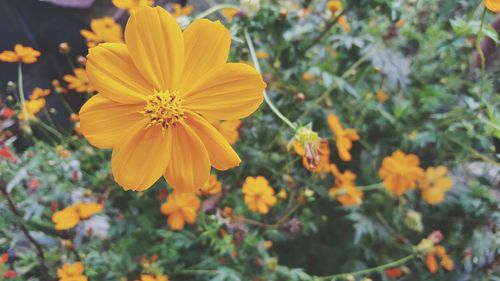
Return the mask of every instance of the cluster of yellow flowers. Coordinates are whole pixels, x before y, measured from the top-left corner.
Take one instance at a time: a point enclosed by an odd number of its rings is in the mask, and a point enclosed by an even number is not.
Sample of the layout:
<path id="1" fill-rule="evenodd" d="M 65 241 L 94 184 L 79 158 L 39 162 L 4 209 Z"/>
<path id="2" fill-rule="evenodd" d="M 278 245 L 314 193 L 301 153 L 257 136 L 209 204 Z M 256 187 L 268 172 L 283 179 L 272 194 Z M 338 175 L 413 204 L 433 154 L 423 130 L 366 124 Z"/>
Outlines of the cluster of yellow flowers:
<path id="1" fill-rule="evenodd" d="M 436 204 L 443 201 L 445 193 L 451 189 L 453 184 L 452 180 L 447 175 L 447 170 L 446 166 L 430 167 L 424 171 L 420 166 L 420 161 L 417 155 L 411 154 L 406 154 L 398 149 L 392 155 L 385 158 L 379 171 L 379 175 L 383 179 L 385 188 L 392 193 L 398 196 L 402 196 L 406 191 L 415 189 L 418 185 L 422 192 L 422 198 L 427 202 L 431 204 Z"/>
<path id="2" fill-rule="evenodd" d="M 62 267 L 57 270 L 57 274 L 59 281 L 87 281 L 88 279 L 84 274 L 85 269 L 84 265 L 80 262 L 74 262 L 73 264 L 67 263 L 65 263 Z"/>
<path id="3" fill-rule="evenodd" d="M 19 117 L 20 120 L 32 120 L 36 118 L 35 115 L 36 114 L 45 107 L 46 103 L 46 101 L 45 97 L 49 95 L 51 90 L 47 89 L 37 88 L 33 89 L 32 93 L 29 98 L 24 104 L 24 107 Z"/>
<path id="4" fill-rule="evenodd" d="M 91 202 L 81 202 L 65 208 L 62 210 L 55 212 L 52 217 L 52 220 L 55 224 L 55 230 L 67 230 L 72 228 L 76 226 L 81 220 L 85 220 L 98 213 L 102 211 L 104 207 L 102 204 Z"/>

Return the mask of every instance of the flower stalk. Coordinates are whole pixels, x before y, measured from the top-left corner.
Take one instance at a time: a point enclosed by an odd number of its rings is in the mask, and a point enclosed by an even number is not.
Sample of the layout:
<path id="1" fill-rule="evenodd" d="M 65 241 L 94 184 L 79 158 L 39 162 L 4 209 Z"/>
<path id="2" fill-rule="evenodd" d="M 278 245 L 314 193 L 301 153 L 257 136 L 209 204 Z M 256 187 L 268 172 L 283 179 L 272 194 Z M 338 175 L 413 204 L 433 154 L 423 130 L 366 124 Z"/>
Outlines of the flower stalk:
<path id="1" fill-rule="evenodd" d="M 216 5 L 202 12 L 195 17 L 195 19 L 200 19 L 206 17 L 211 14 L 220 10 L 227 9 L 239 9 L 239 7 L 234 5 L 224 4 L 219 4 L 221 5 Z"/>

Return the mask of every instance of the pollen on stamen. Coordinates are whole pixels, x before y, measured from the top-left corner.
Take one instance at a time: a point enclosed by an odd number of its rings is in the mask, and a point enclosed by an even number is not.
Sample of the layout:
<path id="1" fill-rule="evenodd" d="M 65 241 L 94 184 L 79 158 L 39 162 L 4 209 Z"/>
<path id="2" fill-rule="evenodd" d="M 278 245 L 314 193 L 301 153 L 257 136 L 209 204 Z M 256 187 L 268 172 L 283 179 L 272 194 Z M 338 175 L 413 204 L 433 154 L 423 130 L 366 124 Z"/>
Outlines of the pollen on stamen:
<path id="1" fill-rule="evenodd" d="M 148 117 L 150 121 L 146 127 L 147 128 L 154 126 L 159 125 L 161 126 L 163 131 L 170 127 L 176 127 L 177 123 L 185 118 L 184 111 L 182 107 L 182 100 L 177 92 L 163 91 L 157 91 L 155 90 L 154 94 L 149 97 L 143 111 L 144 116 Z"/>

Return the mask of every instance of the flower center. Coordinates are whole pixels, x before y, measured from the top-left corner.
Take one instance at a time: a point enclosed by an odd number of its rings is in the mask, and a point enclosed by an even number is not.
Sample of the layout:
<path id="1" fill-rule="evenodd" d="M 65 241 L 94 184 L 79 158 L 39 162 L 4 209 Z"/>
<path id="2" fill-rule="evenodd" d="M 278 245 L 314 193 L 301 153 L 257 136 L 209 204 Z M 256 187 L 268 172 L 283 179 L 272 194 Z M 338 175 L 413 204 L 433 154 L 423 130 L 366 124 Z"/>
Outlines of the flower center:
<path id="1" fill-rule="evenodd" d="M 163 130 L 171 126 L 175 127 L 178 122 L 185 118 L 184 113 L 182 106 L 182 101 L 179 96 L 177 92 L 163 91 L 157 91 L 155 90 L 154 94 L 149 97 L 142 113 L 151 120 L 150 121 L 146 128 L 158 125 L 161 125 Z"/>

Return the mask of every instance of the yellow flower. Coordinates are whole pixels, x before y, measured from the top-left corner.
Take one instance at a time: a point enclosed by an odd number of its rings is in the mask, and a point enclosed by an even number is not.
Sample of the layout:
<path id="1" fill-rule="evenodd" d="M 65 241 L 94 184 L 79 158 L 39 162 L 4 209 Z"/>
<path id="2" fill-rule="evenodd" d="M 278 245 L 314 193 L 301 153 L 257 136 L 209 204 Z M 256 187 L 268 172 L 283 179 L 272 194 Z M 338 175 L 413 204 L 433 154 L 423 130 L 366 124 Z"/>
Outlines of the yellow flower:
<path id="1" fill-rule="evenodd" d="M 35 114 L 36 114 L 45 107 L 47 101 L 43 98 L 38 98 L 40 99 L 37 99 L 25 101 L 23 111 L 19 114 L 18 118 L 21 120 L 25 121 L 25 119 L 32 120 L 36 119 Z"/>
<path id="2" fill-rule="evenodd" d="M 59 145 L 55 147 L 56 154 L 57 153 L 61 158 L 65 159 L 69 158 L 71 156 L 71 152 L 63 147 L 64 146 Z"/>
<path id="3" fill-rule="evenodd" d="M 267 214 L 270 207 L 276 205 L 277 201 L 274 190 L 269 185 L 268 181 L 262 176 L 256 177 L 247 177 L 244 184 L 242 189 L 244 196 L 244 200 L 250 210 L 256 212 L 263 214 Z"/>
<path id="4" fill-rule="evenodd" d="M 437 258 L 440 258 L 441 260 L 440 264 L 445 270 L 450 271 L 453 269 L 454 265 L 453 260 L 447 255 L 446 250 L 443 246 L 439 245 L 433 247 L 428 251 L 425 262 L 428 269 L 431 273 L 435 273 L 438 271 L 438 267 Z"/>
<path id="5" fill-rule="evenodd" d="M 233 8 L 226 8 L 221 11 L 221 12 L 224 17 L 225 17 L 228 22 L 231 22 L 234 18 L 240 11 L 239 9 Z"/>
<path id="6" fill-rule="evenodd" d="M 308 81 L 310 81 L 314 79 L 315 77 L 315 75 L 313 73 L 309 72 L 304 72 L 303 75 L 303 80 Z"/>
<path id="7" fill-rule="evenodd" d="M 168 217 L 167 222 L 172 230 L 182 230 L 186 222 L 189 224 L 194 224 L 196 221 L 197 213 L 201 205 L 201 201 L 195 194 L 191 193 L 187 193 L 175 191 L 169 195 L 166 203 L 161 206 L 161 213 Z"/>
<path id="8" fill-rule="evenodd" d="M 285 189 L 283 188 L 278 192 L 277 197 L 282 200 L 288 199 L 287 198 L 287 193 Z"/>
<path id="9" fill-rule="evenodd" d="M 327 6 L 331 13 L 334 14 L 338 11 L 342 9 L 342 2 L 339 0 L 330 0 L 329 2 L 328 0 Z"/>
<path id="10" fill-rule="evenodd" d="M 338 20 L 338 24 L 342 27 L 343 31 L 347 33 L 348 32 L 352 29 L 351 28 L 346 16 L 344 15 L 342 15 Z"/>
<path id="11" fill-rule="evenodd" d="M 221 192 L 222 188 L 222 186 L 221 182 L 217 180 L 217 176 L 213 174 L 211 174 L 208 181 L 200 188 L 200 193 L 203 195 L 213 195 Z"/>
<path id="12" fill-rule="evenodd" d="M 356 175 L 347 169 L 344 173 L 340 172 L 336 165 L 332 164 L 330 167 L 331 171 L 335 178 L 335 186 L 329 189 L 329 193 L 330 197 L 334 198 L 338 201 L 344 206 L 359 206 L 362 202 L 363 192 L 357 189 L 355 185 Z"/>
<path id="13" fill-rule="evenodd" d="M 83 68 L 78 68 L 73 70 L 75 75 L 66 75 L 62 78 L 68 83 L 68 88 L 80 93 L 90 93 L 95 91 L 94 87 L 89 83 L 89 79 L 87 75 L 87 74 Z"/>
<path id="14" fill-rule="evenodd" d="M 193 11 L 193 7 L 192 5 L 188 5 L 183 7 L 182 5 L 178 3 L 174 3 L 172 7 L 173 9 L 172 15 L 175 17 L 185 16 L 189 16 L 192 12 Z"/>
<path id="15" fill-rule="evenodd" d="M 420 182 L 419 187 L 422 191 L 422 197 L 427 203 L 431 204 L 435 204 L 443 202 L 445 197 L 445 193 L 452 189 L 453 181 L 447 176 L 448 170 L 445 166 L 439 166 L 437 167 L 431 167 L 427 168 L 425 172 L 425 176 Z"/>
<path id="16" fill-rule="evenodd" d="M 309 161 L 305 155 L 305 150 L 303 149 L 297 148 L 296 151 L 298 151 L 302 153 L 303 161 L 303 166 L 308 170 L 314 173 L 322 174 L 326 173 L 330 171 L 330 149 L 328 141 L 324 140 L 320 140 L 320 143 L 318 151 L 319 157 L 319 161 L 317 165 L 310 165 Z"/>
<path id="17" fill-rule="evenodd" d="M 20 62 L 27 64 L 31 64 L 36 62 L 38 57 L 42 54 L 41 53 L 31 47 L 25 47 L 20 44 L 16 44 L 14 48 L 14 51 L 4 51 L 0 53 L 0 61 L 7 62 L 11 63 Z"/>
<path id="18" fill-rule="evenodd" d="M 357 134 L 356 130 L 352 129 L 344 129 L 339 120 L 335 115 L 329 114 L 327 118 L 328 123 L 331 131 L 335 134 L 336 140 L 336 144 L 338 151 L 339 157 L 344 161 L 351 161 L 352 157 L 350 153 L 350 149 L 352 148 L 352 142 L 360 139 L 359 135 Z"/>
<path id="19" fill-rule="evenodd" d="M 120 25 L 116 23 L 112 17 L 106 17 L 98 19 L 93 19 L 90 24 L 91 30 L 84 29 L 80 31 L 81 35 L 86 38 L 88 48 L 93 47 L 101 43 L 107 42 L 114 43 L 122 43 L 122 29 Z"/>
<path id="20" fill-rule="evenodd" d="M 55 230 L 65 230 L 70 229 L 74 227 L 82 220 L 88 219 L 93 215 L 100 212 L 105 207 L 101 204 L 90 202 L 84 202 L 82 203 L 78 203 L 69 207 L 63 209 L 63 210 L 55 212 L 52 217 L 52 220 L 55 224 Z"/>
<path id="21" fill-rule="evenodd" d="M 484 0 L 484 4 L 486 8 L 495 13 L 496 13 L 500 12 L 500 0 Z"/>
<path id="22" fill-rule="evenodd" d="M 305 126 L 297 129 L 295 134 L 291 141 L 289 142 L 289 146 L 293 145 L 294 151 L 299 155 L 306 159 L 306 165 L 303 165 L 307 168 L 313 169 L 320 165 L 321 160 L 320 151 L 319 153 L 320 148 L 321 140 L 318 134 L 309 128 Z"/>
<path id="23" fill-rule="evenodd" d="M 88 280 L 86 276 L 84 276 L 84 269 L 85 271 L 84 265 L 80 262 L 74 262 L 72 265 L 68 263 L 65 263 L 62 267 L 57 270 L 57 273 L 59 281 L 86 281 Z"/>
<path id="24" fill-rule="evenodd" d="M 143 274 L 142 273 L 140 281 L 169 281 L 169 277 L 166 275 L 159 275 L 155 276 L 151 275 Z"/>
<path id="25" fill-rule="evenodd" d="M 407 190 L 415 188 L 417 180 L 421 179 L 424 175 L 423 168 L 419 167 L 420 161 L 416 155 L 412 154 L 406 154 L 399 150 L 397 150 L 392 155 L 385 158 L 382 163 L 382 166 L 379 171 L 379 176 L 383 179 L 385 188 L 394 194 L 400 196 L 404 194 Z"/>
<path id="26" fill-rule="evenodd" d="M 380 103 L 382 103 L 389 99 L 389 98 L 385 93 L 383 90 L 380 90 L 376 92 L 376 94 L 375 99 Z"/>
<path id="27" fill-rule="evenodd" d="M 122 9 L 126 9 L 130 12 L 136 11 L 140 8 L 145 7 L 149 7 L 153 5 L 154 4 L 154 0 L 112 0 L 113 5 L 114 5 L 118 8 Z"/>
<path id="28" fill-rule="evenodd" d="M 269 54 L 263 51 L 257 51 L 256 53 L 256 57 L 260 59 L 267 59 L 269 58 Z"/>
<path id="29" fill-rule="evenodd" d="M 30 100 L 35 100 L 41 98 L 43 98 L 49 95 L 51 91 L 49 90 L 51 89 L 44 89 L 37 87 L 35 89 L 34 88 L 30 97 Z"/>
<path id="30" fill-rule="evenodd" d="M 192 192 L 204 184 L 209 178 L 211 166 L 219 170 L 225 170 L 240 165 L 240 158 L 226 140 L 207 120 L 233 120 L 243 118 L 253 113 L 263 101 L 263 90 L 266 86 L 258 72 L 250 66 L 236 63 L 227 63 L 231 40 L 230 32 L 220 23 L 204 19 L 196 20 L 182 32 L 175 19 L 161 7 L 152 8 L 146 7 L 132 13 L 125 29 L 126 44 L 114 43 L 104 43 L 90 49 L 86 66 L 89 80 L 99 93 L 87 101 L 80 111 L 81 130 L 90 143 L 99 148 L 112 148 L 112 170 L 115 181 L 126 190 L 141 191 L 151 187 L 162 175 L 174 189 Z"/>
<path id="31" fill-rule="evenodd" d="M 214 122 L 211 124 L 218 130 L 220 134 L 222 134 L 227 141 L 228 143 L 232 145 L 236 143 L 239 138 L 239 132 L 238 130 L 241 125 L 241 121 L 239 120 L 230 120 L 226 121 Z"/>

